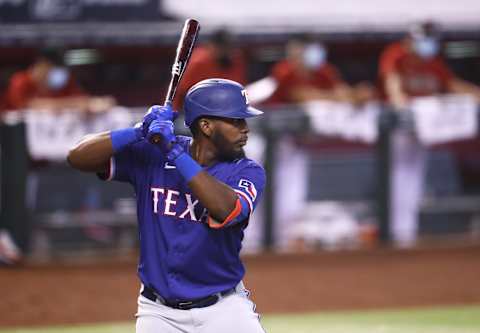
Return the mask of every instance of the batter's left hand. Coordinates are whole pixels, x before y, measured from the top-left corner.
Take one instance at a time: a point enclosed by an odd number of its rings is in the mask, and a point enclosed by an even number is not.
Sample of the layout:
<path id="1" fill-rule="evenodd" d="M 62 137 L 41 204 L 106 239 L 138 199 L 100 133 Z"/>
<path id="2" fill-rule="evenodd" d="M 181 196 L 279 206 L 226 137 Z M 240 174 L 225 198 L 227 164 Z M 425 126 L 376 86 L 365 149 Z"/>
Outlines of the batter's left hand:
<path id="1" fill-rule="evenodd" d="M 154 119 L 151 123 L 148 129 L 147 136 L 147 140 L 151 143 L 154 136 L 160 136 L 162 140 L 161 144 L 162 148 L 164 148 L 168 151 L 170 150 L 171 146 L 175 143 L 176 139 L 174 132 L 174 126 L 173 121 L 169 120 L 164 120 Z"/>
<path id="2" fill-rule="evenodd" d="M 149 128 L 151 124 L 154 120 L 169 120 L 173 122 L 178 116 L 178 112 L 175 112 L 170 105 L 160 106 L 162 105 L 154 105 L 149 108 L 142 121 L 142 129 L 145 137 L 147 136 Z"/>

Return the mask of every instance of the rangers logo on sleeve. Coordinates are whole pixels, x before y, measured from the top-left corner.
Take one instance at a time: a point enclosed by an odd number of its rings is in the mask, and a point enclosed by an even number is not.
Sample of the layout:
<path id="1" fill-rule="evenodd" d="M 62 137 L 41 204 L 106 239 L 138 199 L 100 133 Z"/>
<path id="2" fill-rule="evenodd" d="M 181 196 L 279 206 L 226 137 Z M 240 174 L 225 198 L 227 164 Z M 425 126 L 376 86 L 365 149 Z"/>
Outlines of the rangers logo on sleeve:
<path id="1" fill-rule="evenodd" d="M 238 186 L 241 188 L 245 189 L 246 191 L 250 196 L 253 202 L 254 201 L 255 201 L 257 195 L 257 191 L 254 184 L 250 181 L 245 179 L 241 179 L 239 182 Z"/>

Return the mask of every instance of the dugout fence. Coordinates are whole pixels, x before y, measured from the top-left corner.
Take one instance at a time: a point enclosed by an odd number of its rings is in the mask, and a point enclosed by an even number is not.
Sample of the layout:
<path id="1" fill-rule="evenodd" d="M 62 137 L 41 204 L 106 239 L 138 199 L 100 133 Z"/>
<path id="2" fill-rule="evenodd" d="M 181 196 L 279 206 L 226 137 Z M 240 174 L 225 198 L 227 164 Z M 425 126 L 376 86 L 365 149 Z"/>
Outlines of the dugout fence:
<path id="1" fill-rule="evenodd" d="M 375 138 L 369 142 L 356 138 L 352 132 L 342 133 L 336 119 L 330 126 L 338 129 L 319 133 L 311 113 L 302 106 L 287 105 L 266 110 L 265 117 L 251 123 L 251 138 L 258 149 L 256 153 L 266 169 L 268 181 L 255 232 L 255 240 L 247 240 L 247 248 L 254 250 L 283 250 L 292 244 L 284 242 L 285 235 L 281 231 L 281 205 L 295 200 L 288 192 L 279 194 L 279 189 L 292 187 L 297 177 L 306 177 L 307 189 L 305 195 L 306 206 L 302 222 L 332 218 L 347 217 L 338 213 L 343 209 L 359 219 L 361 227 L 369 227 L 370 236 L 364 234 L 359 237 L 371 237 L 370 244 L 391 245 L 391 201 L 392 133 L 400 128 L 412 128 L 412 117 L 400 118 L 383 106 L 379 107 L 379 116 L 374 118 Z M 123 251 L 136 248 L 136 229 L 135 204 L 131 189 L 123 184 L 104 184 L 91 175 L 82 174 L 68 167 L 64 160 L 35 159 L 27 138 L 29 125 L 24 113 L 5 113 L 0 129 L 1 165 L 1 226 L 10 230 L 23 249 L 34 255 L 42 251 L 48 257 L 82 252 L 95 253 Z M 424 238 L 442 240 L 459 238 L 477 241 L 480 222 L 480 201 L 476 189 L 466 192 L 460 162 L 450 146 L 440 145 L 430 149 L 427 165 L 426 188 L 420 211 L 418 234 Z M 293 156 L 282 157 L 281 145 L 287 137 L 293 142 L 294 150 L 303 150 L 308 158 L 306 172 L 301 175 L 281 171 Z M 129 115 L 125 120 L 130 123 L 141 117 L 144 108 L 122 110 Z M 465 141 L 474 147 L 479 140 L 477 135 Z M 305 224 L 307 229 L 300 232 L 314 233 L 312 226 Z M 180 119 L 176 130 L 185 133 Z M 323 247 L 325 239 L 317 240 L 318 249 Z M 322 232 L 335 234 L 334 227 Z M 282 201 L 277 198 L 282 195 L 287 196 Z M 326 216 L 326 211 L 338 214 Z M 342 121 L 359 121 L 350 119 Z"/>

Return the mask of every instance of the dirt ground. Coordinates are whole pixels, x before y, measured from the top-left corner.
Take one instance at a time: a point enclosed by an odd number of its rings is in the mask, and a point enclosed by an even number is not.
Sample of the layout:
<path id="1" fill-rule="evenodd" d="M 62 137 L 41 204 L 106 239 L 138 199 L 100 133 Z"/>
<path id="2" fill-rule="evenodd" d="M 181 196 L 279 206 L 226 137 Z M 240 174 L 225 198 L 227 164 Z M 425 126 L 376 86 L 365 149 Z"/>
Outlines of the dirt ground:
<path id="1" fill-rule="evenodd" d="M 307 311 L 418 306 L 428 305 L 480 303 L 480 246 L 461 247 L 436 249 L 398 250 L 377 249 L 352 252 L 278 255 L 268 254 L 246 257 L 247 275 L 245 280 L 260 313 L 302 312 Z M 95 263 L 77 262 L 37 265 L 29 264 L 14 268 L 0 268 L 0 327 L 123 321 L 133 321 L 139 284 L 136 275 L 136 260 L 133 256 L 117 260 L 104 260 Z"/>

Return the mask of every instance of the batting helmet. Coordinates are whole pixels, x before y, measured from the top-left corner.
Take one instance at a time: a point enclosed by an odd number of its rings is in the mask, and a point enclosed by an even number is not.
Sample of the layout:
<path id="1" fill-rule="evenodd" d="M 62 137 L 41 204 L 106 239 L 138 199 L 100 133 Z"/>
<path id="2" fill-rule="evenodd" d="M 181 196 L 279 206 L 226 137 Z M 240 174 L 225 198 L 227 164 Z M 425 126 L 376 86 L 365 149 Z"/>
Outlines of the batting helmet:
<path id="1" fill-rule="evenodd" d="M 202 116 L 214 116 L 239 119 L 250 118 L 262 114 L 263 112 L 250 106 L 249 105 L 245 88 L 240 84 L 234 81 L 225 79 L 216 79 L 207 79 L 199 82 L 190 88 L 186 95 L 184 104 L 185 116 L 185 124 L 188 128 L 198 118 Z"/>

